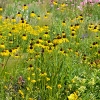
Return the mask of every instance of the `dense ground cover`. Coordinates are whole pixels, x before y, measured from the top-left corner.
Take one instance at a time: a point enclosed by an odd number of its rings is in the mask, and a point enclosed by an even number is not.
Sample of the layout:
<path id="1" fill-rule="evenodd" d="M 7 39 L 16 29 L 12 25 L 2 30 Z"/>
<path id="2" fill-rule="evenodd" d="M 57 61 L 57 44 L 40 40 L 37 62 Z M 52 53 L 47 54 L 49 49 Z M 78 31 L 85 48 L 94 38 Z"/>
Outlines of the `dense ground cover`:
<path id="1" fill-rule="evenodd" d="M 58 0 L 50 2 L 50 0 L 37 1 L 35 0 L 24 0 L 20 1 L 16 0 L 15 1 L 11 0 L 9 4 L 9 0 L 1 4 L 0 11 L 0 100 L 100 100 L 100 13 L 99 15 L 100 8 L 100 4 L 98 0 L 83 0 L 85 1 L 79 0 Z"/>

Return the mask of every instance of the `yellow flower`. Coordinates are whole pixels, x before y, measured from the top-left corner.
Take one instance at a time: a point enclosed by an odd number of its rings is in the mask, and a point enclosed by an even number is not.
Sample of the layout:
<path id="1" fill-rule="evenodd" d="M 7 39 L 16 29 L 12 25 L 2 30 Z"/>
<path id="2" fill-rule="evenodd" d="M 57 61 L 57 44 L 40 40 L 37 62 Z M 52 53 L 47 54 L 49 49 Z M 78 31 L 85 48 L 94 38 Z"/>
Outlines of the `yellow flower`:
<path id="1" fill-rule="evenodd" d="M 34 100 L 31 98 L 29 98 L 29 100 Z"/>
<path id="2" fill-rule="evenodd" d="M 45 76 L 43 77 L 47 76 L 47 73 L 46 72 L 42 73 L 41 72 L 40 76 Z"/>
<path id="3" fill-rule="evenodd" d="M 39 16 L 37 16 L 37 19 L 40 20 L 42 18 Z"/>
<path id="4" fill-rule="evenodd" d="M 73 93 L 68 96 L 68 100 L 77 100 L 78 98 L 77 94 L 75 92 Z"/>
<path id="5" fill-rule="evenodd" d="M 0 21 L 2 19 L 2 15 L 0 15 Z"/>
<path id="6" fill-rule="evenodd" d="M 4 88 L 7 89 L 9 88 L 5 85 Z"/>
<path id="7" fill-rule="evenodd" d="M 79 29 L 80 25 L 79 27 L 79 24 L 75 24 L 75 28 L 78 29 Z"/>
<path id="8" fill-rule="evenodd" d="M 22 15 L 19 11 L 17 14 L 17 17 L 22 17 Z"/>
<path id="9" fill-rule="evenodd" d="M 30 15 L 30 17 L 35 17 L 36 15 L 33 10 Z"/>
<path id="10" fill-rule="evenodd" d="M 63 3 L 62 2 L 61 7 L 65 7 L 66 5 L 67 4 Z"/>
<path id="11" fill-rule="evenodd" d="M 45 35 L 44 33 L 43 37 L 48 38 L 51 36 L 47 33 L 49 32 L 45 32 Z"/>
<path id="12" fill-rule="evenodd" d="M 52 3 L 55 5 L 57 5 L 57 2 L 55 1 Z"/>
<path id="13" fill-rule="evenodd" d="M 16 19 L 14 17 L 12 17 L 11 22 L 14 22 L 12 23 L 16 22 Z"/>
<path id="14" fill-rule="evenodd" d="M 58 88 L 60 89 L 62 87 L 61 84 L 58 84 Z"/>
<path id="15" fill-rule="evenodd" d="M 84 21 L 83 18 L 80 18 L 80 22 L 82 23 Z"/>
<path id="16" fill-rule="evenodd" d="M 49 81 L 51 79 L 47 77 L 46 80 Z"/>
<path id="17" fill-rule="evenodd" d="M 64 20 L 62 23 L 62 26 L 66 26 L 66 22 Z"/>
<path id="18" fill-rule="evenodd" d="M 74 24 L 73 26 L 72 24 L 70 27 L 70 30 L 74 30 L 75 28 Z"/>
<path id="19" fill-rule="evenodd" d="M 0 11 L 4 10 L 2 9 L 4 8 L 0 7 Z"/>
<path id="20" fill-rule="evenodd" d="M 25 4 L 24 3 L 23 9 L 26 10 L 28 9 L 28 6 Z"/>
<path id="21" fill-rule="evenodd" d="M 0 46 L 0 48 L 5 48 L 5 47 L 4 43 L 1 43 Z"/>
<path id="22" fill-rule="evenodd" d="M 49 17 L 46 15 L 44 15 L 45 20 L 47 18 Z"/>
<path id="23" fill-rule="evenodd" d="M 52 90 L 52 87 L 50 86 L 48 84 L 46 88 Z"/>
<path id="24" fill-rule="evenodd" d="M 98 6 L 100 6 L 100 2 L 99 1 Z"/>
<path id="25" fill-rule="evenodd" d="M 24 92 L 23 94 L 22 90 L 17 91 L 19 92 L 19 95 L 20 93 L 23 99 L 24 97 Z"/>
<path id="26" fill-rule="evenodd" d="M 9 56 L 9 50 L 3 50 L 0 54 L 2 56 Z"/>
<path id="27" fill-rule="evenodd" d="M 25 88 L 29 91 L 30 90 L 29 87 L 27 87 Z"/>
<path id="28" fill-rule="evenodd" d="M 27 81 L 30 81 L 30 77 L 26 78 L 29 80 Z"/>
<path id="29" fill-rule="evenodd" d="M 22 38 L 23 40 L 27 40 L 27 35 L 25 34 L 23 34 Z"/>
<path id="30" fill-rule="evenodd" d="M 76 34 L 72 32 L 70 36 L 70 37 L 75 38 L 76 38 L 77 35 Z"/>
<path id="31" fill-rule="evenodd" d="M 47 11 L 47 15 L 51 14 L 49 13 L 51 12 Z"/>
<path id="32" fill-rule="evenodd" d="M 34 49 L 33 46 L 30 46 L 27 50 L 28 53 L 34 53 Z"/>
<path id="33" fill-rule="evenodd" d="M 36 83 L 36 80 L 31 80 L 32 83 Z"/>

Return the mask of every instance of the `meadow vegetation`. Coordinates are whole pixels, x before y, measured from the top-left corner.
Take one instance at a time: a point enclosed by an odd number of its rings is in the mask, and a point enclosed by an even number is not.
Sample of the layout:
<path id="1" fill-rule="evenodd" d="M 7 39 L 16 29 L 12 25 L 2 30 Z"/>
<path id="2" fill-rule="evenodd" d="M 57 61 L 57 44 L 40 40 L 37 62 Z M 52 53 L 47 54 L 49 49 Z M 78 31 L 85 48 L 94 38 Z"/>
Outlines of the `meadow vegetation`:
<path id="1" fill-rule="evenodd" d="M 5 2 L 2 0 L 0 2 L 0 100 L 100 100 L 100 13 L 99 15 L 100 8 L 100 4 L 99 0 L 55 0 L 50 2 L 50 0 L 40 0 L 40 2 L 36 0 L 8 0 Z"/>

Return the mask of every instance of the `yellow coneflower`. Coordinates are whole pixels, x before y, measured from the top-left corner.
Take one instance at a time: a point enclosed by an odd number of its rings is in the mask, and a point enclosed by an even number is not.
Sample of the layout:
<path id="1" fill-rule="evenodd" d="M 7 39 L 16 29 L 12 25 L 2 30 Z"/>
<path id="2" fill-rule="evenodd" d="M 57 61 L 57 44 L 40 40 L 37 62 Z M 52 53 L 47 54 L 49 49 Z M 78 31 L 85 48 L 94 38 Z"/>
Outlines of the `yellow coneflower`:
<path id="1" fill-rule="evenodd" d="M 39 20 L 42 18 L 38 15 L 37 18 Z"/>
<path id="2" fill-rule="evenodd" d="M 3 50 L 0 54 L 2 56 L 9 56 L 9 50 Z"/>
<path id="3" fill-rule="evenodd" d="M 63 40 L 61 37 L 57 37 L 59 38 L 56 38 L 53 40 L 53 44 L 60 44 L 64 41 Z"/>
<path id="4" fill-rule="evenodd" d="M 36 41 L 35 45 L 34 43 L 34 48 L 37 47 L 41 47 L 42 46 L 40 42 L 38 41 Z"/>
<path id="5" fill-rule="evenodd" d="M 12 23 L 16 22 L 16 19 L 14 17 L 12 17 L 11 22 L 14 22 Z"/>
<path id="6" fill-rule="evenodd" d="M 1 43 L 0 46 L 0 48 L 4 48 L 3 49 L 5 48 L 5 44 L 3 43 Z"/>
<path id="7" fill-rule="evenodd" d="M 88 29 L 88 30 L 92 30 L 92 28 L 89 24 Z"/>
<path id="8" fill-rule="evenodd" d="M 68 51 L 71 52 L 73 51 L 72 48 L 68 48 Z"/>
<path id="9" fill-rule="evenodd" d="M 79 52 L 77 51 L 75 51 L 75 55 L 78 56 L 79 56 Z"/>
<path id="10" fill-rule="evenodd" d="M 100 6 L 100 2 L 99 1 L 98 6 Z"/>
<path id="11" fill-rule="evenodd" d="M 47 19 L 49 17 L 46 15 L 44 15 L 44 18 Z"/>
<path id="12" fill-rule="evenodd" d="M 50 36 L 48 32 L 44 32 L 46 33 L 42 36 L 44 37 L 47 38 L 51 37 Z"/>
<path id="13" fill-rule="evenodd" d="M 78 96 L 75 92 L 73 93 L 68 96 L 68 100 L 77 100 L 78 98 Z"/>
<path id="14" fill-rule="evenodd" d="M 47 50 L 48 54 L 49 53 L 53 52 L 54 47 L 48 47 Z"/>
<path id="15" fill-rule="evenodd" d="M 62 8 L 66 7 L 66 5 L 67 4 L 63 3 L 61 5 Z"/>
<path id="16" fill-rule="evenodd" d="M 53 1 L 53 4 L 55 5 L 59 4 L 55 1 Z"/>
<path id="17" fill-rule="evenodd" d="M 43 43 L 45 41 L 41 38 L 43 37 L 39 37 L 38 41 L 40 42 L 38 43 Z"/>
<path id="18" fill-rule="evenodd" d="M 12 33 L 10 32 L 9 31 L 8 36 L 12 36 Z"/>
<path id="19" fill-rule="evenodd" d="M 45 71 L 44 73 L 40 73 L 41 78 L 42 77 L 46 77 L 47 75 L 47 73 Z"/>
<path id="20" fill-rule="evenodd" d="M 28 87 L 26 87 L 26 90 L 29 91 L 31 89 Z"/>
<path id="21" fill-rule="evenodd" d="M 36 80 L 31 80 L 32 83 L 36 83 Z"/>
<path id="22" fill-rule="evenodd" d="M 83 16 L 81 13 L 78 17 L 79 19 L 84 17 Z"/>
<path id="23" fill-rule="evenodd" d="M 35 58 L 40 58 L 40 53 L 36 53 L 35 56 Z"/>
<path id="24" fill-rule="evenodd" d="M 50 81 L 50 78 L 46 77 L 46 81 Z"/>
<path id="25" fill-rule="evenodd" d="M 93 42 L 92 45 L 92 47 L 98 47 L 98 42 Z"/>
<path id="26" fill-rule="evenodd" d="M 0 34 L 0 38 L 2 38 L 3 37 L 1 32 Z"/>
<path id="27" fill-rule="evenodd" d="M 12 57 L 13 56 L 12 49 L 9 49 L 9 53 Z"/>
<path id="28" fill-rule="evenodd" d="M 75 26 L 74 25 L 70 25 L 70 30 L 74 30 L 75 28 Z"/>
<path id="29" fill-rule="evenodd" d="M 13 40 L 11 38 L 9 41 L 10 44 L 13 44 Z"/>
<path id="30" fill-rule="evenodd" d="M 71 30 L 71 32 L 75 34 L 76 32 L 75 26 L 74 29 Z"/>
<path id="31" fill-rule="evenodd" d="M 47 42 L 49 46 L 53 46 L 53 44 L 49 39 Z"/>
<path id="32" fill-rule="evenodd" d="M 59 83 L 57 87 L 60 89 L 62 87 L 61 83 L 60 85 Z"/>
<path id="33" fill-rule="evenodd" d="M 64 42 L 68 42 L 70 41 L 66 38 L 66 34 L 64 32 L 62 35 L 62 41 Z"/>
<path id="34" fill-rule="evenodd" d="M 3 22 L 4 23 L 8 23 L 12 20 L 6 16 Z"/>
<path id="35" fill-rule="evenodd" d="M 18 17 L 22 17 L 22 15 L 19 11 L 16 16 Z"/>
<path id="36" fill-rule="evenodd" d="M 23 98 L 24 98 L 24 94 L 22 90 L 17 91 L 19 92 L 19 93 L 22 97 Z"/>
<path id="37" fill-rule="evenodd" d="M 79 27 L 79 24 L 75 24 L 75 28 L 78 29 L 79 29 L 80 25 Z"/>
<path id="38" fill-rule="evenodd" d="M 23 9 L 26 10 L 28 9 L 28 6 L 25 4 L 24 3 Z"/>
<path id="39" fill-rule="evenodd" d="M 49 13 L 51 12 L 47 11 L 47 15 L 51 14 Z"/>
<path id="40" fill-rule="evenodd" d="M 33 10 L 30 15 L 30 17 L 35 17 L 36 15 Z"/>
<path id="41" fill-rule="evenodd" d="M 31 98 L 27 99 L 30 100 L 34 100 Z"/>
<path id="42" fill-rule="evenodd" d="M 1 14 L 0 16 L 0 20 L 3 18 Z"/>
<path id="43" fill-rule="evenodd" d="M 91 67 L 94 67 L 96 65 L 95 62 L 92 61 L 88 63 Z"/>
<path id="44" fill-rule="evenodd" d="M 34 70 L 33 65 L 31 63 L 28 68 L 29 71 Z"/>
<path id="45" fill-rule="evenodd" d="M 98 33 L 98 29 L 97 25 L 93 27 L 95 28 L 92 29 L 92 31 L 96 33 L 97 31 Z"/>
<path id="46" fill-rule="evenodd" d="M 32 79 L 29 77 L 27 77 L 27 80 L 30 81 Z"/>
<path id="47" fill-rule="evenodd" d="M 100 50 L 98 50 L 96 54 L 99 56 L 100 56 Z"/>
<path id="48" fill-rule="evenodd" d="M 63 53 L 64 56 L 68 56 L 68 54 L 65 50 Z"/>
<path id="49" fill-rule="evenodd" d="M 70 36 L 73 38 L 76 38 L 76 34 L 72 32 Z"/>
<path id="50" fill-rule="evenodd" d="M 33 46 L 30 46 L 27 50 L 28 53 L 34 53 L 34 49 Z"/>
<path id="51" fill-rule="evenodd" d="M 62 26 L 66 26 L 66 24 L 65 19 L 62 23 Z"/>
<path id="52" fill-rule="evenodd" d="M 52 87 L 48 85 L 47 84 L 46 88 L 52 90 Z"/>
<path id="53" fill-rule="evenodd" d="M 20 58 L 21 56 L 19 54 L 15 54 L 14 58 L 15 57 L 16 58 Z"/>
<path id="54" fill-rule="evenodd" d="M 83 18 L 80 18 L 80 22 L 82 23 L 84 21 Z"/>
<path id="55" fill-rule="evenodd" d="M 63 54 L 64 52 L 65 51 L 61 48 L 59 53 Z"/>
<path id="56" fill-rule="evenodd" d="M 27 35 L 25 34 L 23 34 L 22 38 L 23 40 L 27 40 Z"/>
<path id="57" fill-rule="evenodd" d="M 17 49 L 15 48 L 14 49 L 13 47 L 12 52 L 14 55 L 17 51 Z"/>
<path id="58" fill-rule="evenodd" d="M 88 30 L 91 30 L 92 31 L 94 27 L 94 24 L 92 23 L 88 25 Z"/>
<path id="59" fill-rule="evenodd" d="M 0 7 L 0 11 L 4 10 L 2 9 L 4 8 Z"/>

